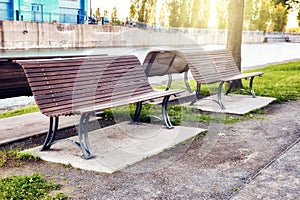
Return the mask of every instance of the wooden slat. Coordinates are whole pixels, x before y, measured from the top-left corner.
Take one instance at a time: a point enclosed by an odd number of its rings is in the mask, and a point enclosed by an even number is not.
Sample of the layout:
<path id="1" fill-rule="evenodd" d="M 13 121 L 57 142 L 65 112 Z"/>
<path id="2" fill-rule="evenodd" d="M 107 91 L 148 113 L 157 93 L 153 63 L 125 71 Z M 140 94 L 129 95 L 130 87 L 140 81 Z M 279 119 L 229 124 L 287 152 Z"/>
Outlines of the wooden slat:
<path id="1" fill-rule="evenodd" d="M 1 61 L 0 64 L 0 99 L 15 97 L 20 96 L 30 96 L 32 95 L 31 90 L 27 81 L 24 71 L 20 65 L 6 61 Z"/>
<path id="2" fill-rule="evenodd" d="M 87 58 L 48 59 L 26 60 L 18 60 L 14 61 L 23 67 L 32 91 L 35 97 L 37 103 L 42 113 L 48 116 L 52 116 L 69 115 L 74 113 L 74 108 L 84 108 L 101 104 L 108 104 L 111 102 L 128 99 L 134 99 L 140 96 L 147 96 L 150 92 L 150 97 L 155 98 L 162 95 L 157 95 L 153 90 L 149 83 L 142 67 L 138 59 L 134 56 L 130 55 L 124 56 L 107 56 Z"/>

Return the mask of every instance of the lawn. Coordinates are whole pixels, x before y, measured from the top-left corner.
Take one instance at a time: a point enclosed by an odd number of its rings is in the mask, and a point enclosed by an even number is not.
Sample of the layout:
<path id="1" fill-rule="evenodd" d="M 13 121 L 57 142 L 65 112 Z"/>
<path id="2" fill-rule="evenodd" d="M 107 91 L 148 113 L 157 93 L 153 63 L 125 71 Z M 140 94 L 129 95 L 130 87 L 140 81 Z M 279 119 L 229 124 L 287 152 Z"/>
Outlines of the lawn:
<path id="1" fill-rule="evenodd" d="M 254 88 L 256 95 L 261 96 L 265 96 L 277 98 L 275 102 L 279 103 L 294 100 L 300 100 L 300 61 L 296 61 L 298 62 L 293 62 L 285 63 L 274 65 L 270 65 L 266 67 L 258 70 L 264 72 L 264 75 L 260 78 L 255 78 L 254 83 Z M 250 70 L 245 72 L 251 72 Z M 251 70 L 254 71 L 259 71 L 257 70 Z M 245 87 L 246 85 L 244 80 Z"/>
<path id="2" fill-rule="evenodd" d="M 274 65 L 270 65 L 264 68 L 255 71 L 260 71 L 264 72 L 263 77 L 257 77 L 254 81 L 254 87 L 256 95 L 263 96 L 273 97 L 277 99 L 276 102 L 279 103 L 296 100 L 300 100 L 300 78 L 299 74 L 300 70 L 300 61 L 293 62 Z M 17 176 L 7 177 L 0 179 L 0 199 L 66 199 L 69 197 L 64 194 L 59 192 L 59 185 L 44 179 L 40 174 L 33 174 L 30 176 Z M 242 120 L 247 120 L 253 116 L 251 114 L 240 117 L 219 116 L 200 112 L 198 110 L 188 107 L 176 105 L 170 105 L 170 116 L 173 124 L 178 125 L 184 121 L 193 122 L 191 121 L 209 123 L 211 120 L 223 123 L 231 123 Z M 10 161 L 18 165 L 22 165 L 23 162 L 30 161 L 34 162 L 40 160 L 30 154 L 20 153 L 16 151 L 0 151 L 0 167 L 7 166 Z M 132 105 L 128 107 L 124 107 L 112 110 L 106 110 L 104 113 L 104 118 L 109 119 L 120 115 L 119 121 L 124 116 L 128 117 L 130 112 L 132 116 L 135 107 Z M 38 111 L 38 106 L 31 106 L 31 107 L 19 109 L 13 111 L 1 113 L 0 118 L 9 117 Z M 148 104 L 142 112 L 142 118 L 143 116 L 145 121 L 149 115 L 159 115 L 160 110 L 159 106 L 155 106 Z M 208 95 L 210 90 L 206 85 L 203 85 L 201 95 Z M 195 81 L 191 80 L 190 82 L 192 87 L 195 88 Z M 243 80 L 243 84 L 247 89 L 248 81 Z M 54 196 L 49 195 L 50 191 L 55 191 Z M 183 83 L 176 83 L 175 85 L 182 87 Z"/>
<path id="3" fill-rule="evenodd" d="M 270 65 L 260 69 L 248 71 L 244 71 L 244 73 L 255 71 L 261 71 L 265 74 L 261 77 L 255 77 L 253 85 L 254 89 L 257 96 L 263 96 L 272 97 L 276 98 L 276 103 L 280 103 L 293 100 L 300 100 L 300 61 L 295 61 L 297 62 L 292 62 L 273 65 Z M 37 106 L 30 106 L 30 107 L 18 109 L 14 110 L 15 111 L 4 112 L 0 114 L 0 118 L 4 118 L 19 115 L 33 112 L 37 112 L 39 110 Z M 216 85 L 211 86 L 203 85 L 201 88 L 201 94 L 206 96 L 212 92 L 212 88 L 216 88 Z M 173 84 L 173 88 L 182 88 L 184 84 L 183 82 L 178 82 Z M 210 117 L 204 115 L 196 117 L 202 121 L 209 121 Z M 196 84 L 194 80 L 190 80 L 189 83 L 194 90 L 196 88 Z M 244 89 L 248 89 L 249 80 L 243 80 Z M 179 110 L 175 106 L 171 106 L 171 110 Z M 163 86 L 158 88 L 164 88 Z M 110 113 L 110 111 L 107 112 Z"/>

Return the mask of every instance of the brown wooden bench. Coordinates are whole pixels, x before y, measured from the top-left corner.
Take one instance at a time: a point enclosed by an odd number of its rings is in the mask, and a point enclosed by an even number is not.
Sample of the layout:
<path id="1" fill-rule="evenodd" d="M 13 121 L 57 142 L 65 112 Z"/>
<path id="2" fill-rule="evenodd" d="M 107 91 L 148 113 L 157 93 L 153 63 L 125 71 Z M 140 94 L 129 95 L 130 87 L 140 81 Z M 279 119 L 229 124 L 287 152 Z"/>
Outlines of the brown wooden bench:
<path id="1" fill-rule="evenodd" d="M 106 54 L 100 54 L 94 55 L 88 54 L 90 55 L 59 55 L 55 56 L 49 55 L 31 56 L 23 56 L 13 57 L 9 56 L 0 58 L 0 99 L 2 99 L 23 96 L 32 96 L 32 93 L 25 74 L 23 68 L 19 65 L 11 61 L 16 60 L 24 60 L 37 59 L 41 59 L 62 58 L 60 59 L 66 58 L 85 57 L 90 56 L 88 57 L 95 56 L 103 56 Z"/>
<path id="2" fill-rule="evenodd" d="M 137 121 L 141 111 L 143 102 L 153 99 L 159 98 L 163 98 L 162 105 L 162 118 L 164 123 L 167 128 L 173 128 L 168 115 L 168 101 L 171 95 L 175 95 L 181 92 L 180 90 L 171 90 L 167 91 L 159 90 L 153 90 L 149 83 L 142 67 L 137 57 L 130 55 L 125 55 L 121 56 L 105 56 L 81 58 L 48 59 L 26 60 L 15 60 L 14 62 L 22 66 L 25 72 L 31 90 L 34 96 L 36 102 L 41 112 L 50 118 L 49 130 L 47 136 L 43 145 L 42 150 L 47 150 L 58 140 L 55 140 L 60 116 L 81 114 L 78 133 L 79 141 L 70 141 L 79 146 L 85 159 L 95 157 L 91 152 L 88 137 L 88 129 L 90 115 L 94 112 L 130 104 L 136 104 L 136 109 L 132 121 Z"/>
<path id="3" fill-rule="evenodd" d="M 243 73 L 239 70 L 235 62 L 231 53 L 225 49 L 220 50 L 216 50 L 206 51 L 202 49 L 182 49 L 177 53 L 186 59 L 188 63 L 189 68 L 193 76 L 197 83 L 196 94 L 194 99 L 191 104 L 194 104 L 200 97 L 200 92 L 201 84 L 206 84 L 219 83 L 217 97 L 216 101 L 222 109 L 226 109 L 221 99 L 222 89 L 224 83 L 226 82 L 233 83 L 231 82 L 235 80 L 246 79 L 250 78 L 249 87 L 250 90 L 248 91 L 255 99 L 255 94 L 253 88 L 253 79 L 257 76 L 262 76 L 264 72 Z M 227 95 L 232 89 L 231 83 L 229 88 L 225 93 Z"/>
<path id="4" fill-rule="evenodd" d="M 172 82 L 172 74 L 176 74 L 183 73 L 184 75 L 184 82 L 188 91 L 192 93 L 192 91 L 188 82 L 188 70 L 189 70 L 187 61 L 183 58 L 177 55 L 178 54 L 174 51 L 166 50 L 152 50 L 147 53 L 143 63 L 143 67 L 147 76 L 147 77 L 162 76 L 168 75 L 168 82 L 166 88 L 166 90 L 170 89 Z"/>

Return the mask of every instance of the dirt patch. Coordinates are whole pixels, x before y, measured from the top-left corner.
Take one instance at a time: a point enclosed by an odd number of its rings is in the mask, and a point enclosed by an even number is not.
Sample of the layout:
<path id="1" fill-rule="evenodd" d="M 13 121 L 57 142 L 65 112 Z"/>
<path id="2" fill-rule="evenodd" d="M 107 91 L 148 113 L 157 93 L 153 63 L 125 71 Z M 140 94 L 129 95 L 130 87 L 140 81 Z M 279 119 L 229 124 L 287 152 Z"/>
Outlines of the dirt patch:
<path id="1" fill-rule="evenodd" d="M 5 167 L 0 172 L 1 177 L 9 175 L 40 173 L 45 177 L 56 181 L 62 185 L 62 191 L 69 195 L 74 199 L 228 199 L 233 196 L 238 188 L 242 188 L 252 176 L 299 138 L 300 134 L 300 123 L 299 114 L 296 108 L 300 108 L 300 101 L 295 101 L 282 104 L 273 104 L 267 107 L 266 114 L 253 114 L 257 118 L 232 124 L 218 124 L 223 128 L 214 134 L 213 127 L 206 135 L 177 146 L 173 148 L 128 167 L 124 170 L 111 174 L 98 173 L 91 171 L 86 171 L 72 168 L 72 167 L 46 162 L 23 163 L 21 166 Z"/>

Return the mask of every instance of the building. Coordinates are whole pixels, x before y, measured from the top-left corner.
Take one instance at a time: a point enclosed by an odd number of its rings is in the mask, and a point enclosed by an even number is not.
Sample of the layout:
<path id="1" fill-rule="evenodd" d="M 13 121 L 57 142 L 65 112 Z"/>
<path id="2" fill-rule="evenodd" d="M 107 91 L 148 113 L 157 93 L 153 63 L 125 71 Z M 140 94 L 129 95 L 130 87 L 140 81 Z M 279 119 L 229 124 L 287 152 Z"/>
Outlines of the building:
<path id="1" fill-rule="evenodd" d="M 40 22 L 55 22 L 62 23 L 83 24 L 85 20 L 88 9 L 88 0 L 0 0 L 0 20 L 15 20 L 19 21 Z"/>

